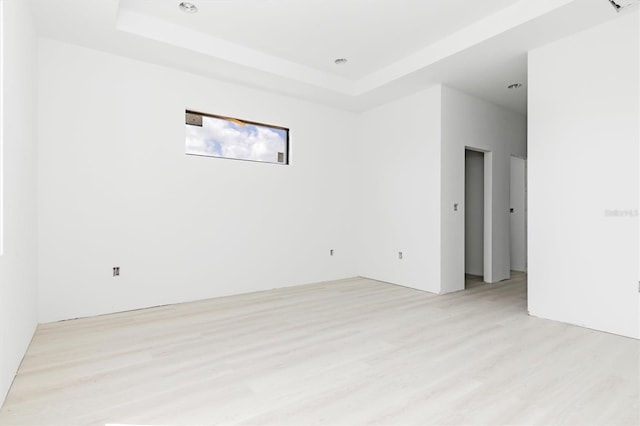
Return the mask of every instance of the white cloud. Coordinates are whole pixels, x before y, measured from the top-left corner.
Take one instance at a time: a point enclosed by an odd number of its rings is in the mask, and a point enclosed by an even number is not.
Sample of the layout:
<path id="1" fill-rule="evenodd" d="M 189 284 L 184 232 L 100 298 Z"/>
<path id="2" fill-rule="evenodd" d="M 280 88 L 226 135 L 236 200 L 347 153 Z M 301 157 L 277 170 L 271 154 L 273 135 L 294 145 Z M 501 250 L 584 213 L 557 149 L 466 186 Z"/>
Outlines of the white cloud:
<path id="1" fill-rule="evenodd" d="M 203 127 L 186 125 L 186 153 L 191 154 L 269 162 L 277 162 L 277 152 L 285 152 L 286 140 L 286 132 L 278 129 L 272 129 L 267 127 L 248 124 L 241 126 L 227 120 L 210 117 L 203 117 Z"/>

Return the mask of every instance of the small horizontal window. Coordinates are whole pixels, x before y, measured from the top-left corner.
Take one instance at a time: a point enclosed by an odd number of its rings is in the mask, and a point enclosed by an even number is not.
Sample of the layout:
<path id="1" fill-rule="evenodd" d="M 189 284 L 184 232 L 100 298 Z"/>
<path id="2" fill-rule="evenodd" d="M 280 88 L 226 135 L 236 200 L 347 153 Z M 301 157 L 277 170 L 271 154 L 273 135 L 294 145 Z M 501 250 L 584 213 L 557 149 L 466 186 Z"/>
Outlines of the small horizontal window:
<path id="1" fill-rule="evenodd" d="M 227 117 L 201 113 L 187 110 L 185 114 L 186 136 L 186 153 L 185 154 L 279 164 L 289 164 L 288 154 L 289 132 L 286 128 L 258 123 Z"/>

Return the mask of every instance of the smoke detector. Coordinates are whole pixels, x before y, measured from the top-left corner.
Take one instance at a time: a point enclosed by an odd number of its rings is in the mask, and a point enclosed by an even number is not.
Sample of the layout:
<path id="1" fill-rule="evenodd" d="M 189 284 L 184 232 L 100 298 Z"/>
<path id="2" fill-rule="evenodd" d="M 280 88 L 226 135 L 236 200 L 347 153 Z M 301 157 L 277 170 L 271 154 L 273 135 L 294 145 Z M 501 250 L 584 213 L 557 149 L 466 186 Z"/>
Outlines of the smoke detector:
<path id="1" fill-rule="evenodd" d="M 640 2 L 640 0 L 608 0 L 609 2 L 614 8 L 617 12 L 620 12 L 621 10 L 631 6 L 638 5 Z"/>

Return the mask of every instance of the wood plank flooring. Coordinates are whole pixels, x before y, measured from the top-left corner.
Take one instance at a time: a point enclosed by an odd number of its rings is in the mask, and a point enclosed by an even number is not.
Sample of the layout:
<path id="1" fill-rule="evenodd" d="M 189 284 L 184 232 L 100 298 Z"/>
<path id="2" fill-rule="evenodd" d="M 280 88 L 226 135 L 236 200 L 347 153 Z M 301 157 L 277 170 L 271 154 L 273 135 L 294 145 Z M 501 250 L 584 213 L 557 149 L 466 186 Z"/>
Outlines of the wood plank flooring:
<path id="1" fill-rule="evenodd" d="M 130 424 L 345 425 L 572 424 L 639 425 L 639 341 L 527 316 L 526 305 L 526 282 L 523 274 L 499 284 L 475 285 L 463 292 L 442 296 L 360 278 L 283 289 L 43 325 L 39 327 L 0 414 L 0 425 L 37 424 Z"/>

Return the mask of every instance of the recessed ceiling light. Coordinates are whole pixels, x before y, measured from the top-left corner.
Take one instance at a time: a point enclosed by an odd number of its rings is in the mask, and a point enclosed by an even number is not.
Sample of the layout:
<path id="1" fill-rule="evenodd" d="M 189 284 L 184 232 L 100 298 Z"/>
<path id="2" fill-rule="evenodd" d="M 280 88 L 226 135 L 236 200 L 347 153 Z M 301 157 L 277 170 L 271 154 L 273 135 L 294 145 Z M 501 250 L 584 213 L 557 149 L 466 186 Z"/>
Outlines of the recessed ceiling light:
<path id="1" fill-rule="evenodd" d="M 179 7 L 183 12 L 188 13 L 195 13 L 199 10 L 198 9 L 194 4 L 187 2 L 181 2 L 179 5 Z"/>
<path id="2" fill-rule="evenodd" d="M 347 63 L 348 61 L 348 59 L 344 58 L 337 58 L 339 59 L 335 59 L 334 63 L 337 65 L 343 65 Z"/>
<path id="3" fill-rule="evenodd" d="M 522 83 L 515 83 L 507 86 L 508 89 L 512 90 L 521 88 L 523 86 Z"/>

